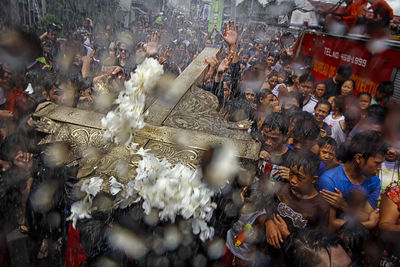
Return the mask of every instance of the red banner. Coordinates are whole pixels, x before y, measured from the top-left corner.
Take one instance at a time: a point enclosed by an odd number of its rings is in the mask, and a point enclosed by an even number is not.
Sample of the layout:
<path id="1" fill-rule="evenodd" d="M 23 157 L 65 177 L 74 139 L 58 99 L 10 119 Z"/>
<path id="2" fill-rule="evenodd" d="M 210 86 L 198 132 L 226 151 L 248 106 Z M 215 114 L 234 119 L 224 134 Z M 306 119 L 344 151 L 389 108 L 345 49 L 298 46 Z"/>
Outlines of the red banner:
<path id="1" fill-rule="evenodd" d="M 313 74 L 319 82 L 335 75 L 338 66 L 342 64 L 350 64 L 353 68 L 354 74 L 351 78 L 356 81 L 356 93 L 361 92 L 365 92 L 374 93 L 379 83 L 390 80 L 393 72 L 393 68 L 400 67 L 400 48 L 387 45 L 386 51 L 379 53 L 372 53 L 368 48 L 368 41 L 364 40 L 353 40 L 346 38 L 327 36 L 322 36 L 310 33 L 306 33 L 304 37 L 300 53 L 309 56 L 313 57 Z"/>

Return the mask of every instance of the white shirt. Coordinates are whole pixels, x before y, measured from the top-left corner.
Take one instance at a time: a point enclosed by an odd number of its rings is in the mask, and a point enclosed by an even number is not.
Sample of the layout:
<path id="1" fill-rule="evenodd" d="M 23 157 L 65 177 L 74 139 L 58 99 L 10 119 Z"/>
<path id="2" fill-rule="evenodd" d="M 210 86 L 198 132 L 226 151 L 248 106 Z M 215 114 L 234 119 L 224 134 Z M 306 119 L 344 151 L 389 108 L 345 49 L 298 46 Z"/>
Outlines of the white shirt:
<path id="1" fill-rule="evenodd" d="M 315 106 L 316 106 L 318 102 L 317 98 L 316 100 L 313 96 L 311 96 L 307 103 L 303 106 L 303 111 L 306 111 L 310 113 L 310 114 L 314 114 Z"/>

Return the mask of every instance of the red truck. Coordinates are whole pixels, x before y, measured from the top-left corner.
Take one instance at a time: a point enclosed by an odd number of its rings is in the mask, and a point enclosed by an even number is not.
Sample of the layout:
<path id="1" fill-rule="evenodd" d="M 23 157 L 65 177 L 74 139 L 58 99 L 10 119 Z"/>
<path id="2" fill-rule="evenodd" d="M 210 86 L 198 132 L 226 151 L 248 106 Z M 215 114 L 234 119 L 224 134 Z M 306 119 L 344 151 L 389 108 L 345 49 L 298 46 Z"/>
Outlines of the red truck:
<path id="1" fill-rule="evenodd" d="M 392 40 L 383 40 L 378 42 L 374 42 L 369 38 L 362 36 L 337 36 L 325 33 L 308 31 L 306 30 L 299 35 L 294 48 L 294 52 L 298 59 L 308 61 L 312 66 L 312 71 L 317 80 L 321 81 L 334 76 L 339 65 L 344 64 L 349 64 L 353 67 L 354 73 L 352 77 L 356 82 L 356 87 L 355 94 L 362 92 L 367 92 L 373 95 L 379 83 L 390 80 L 395 84 L 394 100 L 400 102 L 400 42 Z"/>

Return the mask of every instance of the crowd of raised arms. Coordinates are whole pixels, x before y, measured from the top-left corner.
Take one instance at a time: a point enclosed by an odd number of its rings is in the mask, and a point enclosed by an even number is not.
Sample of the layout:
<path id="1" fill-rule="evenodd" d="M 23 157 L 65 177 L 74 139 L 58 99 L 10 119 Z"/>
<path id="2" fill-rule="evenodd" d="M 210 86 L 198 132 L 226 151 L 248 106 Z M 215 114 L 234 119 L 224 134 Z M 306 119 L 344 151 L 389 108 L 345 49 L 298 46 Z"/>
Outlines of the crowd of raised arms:
<path id="1" fill-rule="evenodd" d="M 282 29 L 227 21 L 219 32 L 216 27 L 207 32 L 208 21 L 192 20 L 171 11 L 156 17 L 144 15 L 135 20 L 129 30 L 115 25 L 98 25 L 87 17 L 78 28 L 59 39 L 60 27 L 51 25 L 40 35 L 17 29 L 3 29 L 0 42 L 0 239 L 0 266 L 11 266 L 14 257 L 26 258 L 31 266 L 147 266 L 400 266 L 400 223 L 399 150 L 396 141 L 399 110 L 396 103 L 391 101 L 395 86 L 390 81 L 381 83 L 372 95 L 366 92 L 356 93 L 352 65 L 340 65 L 332 78 L 316 82 L 309 65 L 296 59 L 293 53 L 294 35 Z M 36 131 L 32 114 L 51 103 L 104 113 L 112 108 L 113 102 L 139 64 L 148 56 L 157 59 L 167 73 L 177 76 L 207 47 L 221 48 L 219 55 L 204 59 L 208 66 L 200 85 L 218 100 L 218 115 L 229 121 L 244 125 L 253 139 L 261 144 L 258 161 L 248 171 L 249 180 L 237 177 L 215 195 L 213 200 L 218 206 L 209 222 L 215 229 L 213 240 L 203 242 L 183 230 L 177 234 L 181 241 L 173 250 L 163 246 L 163 226 L 145 225 L 141 208 L 135 207 L 113 212 L 112 216 L 93 212 L 92 218 L 78 222 L 79 244 L 71 253 L 65 245 L 76 237 L 67 235 L 69 210 L 73 199 L 72 187 L 77 181 L 73 168 L 66 164 L 54 167 L 48 164 L 44 156 L 46 145 L 38 143 L 44 135 Z M 106 237 L 109 230 L 117 224 L 143 238 L 148 248 L 146 255 L 139 257 L 111 247 Z M 38 191 L 44 184 L 53 191 L 51 205 L 38 205 Z M 220 148 L 214 147 L 205 153 L 200 166 L 205 174 L 213 153 Z M 16 249 L 10 234 L 16 231 L 24 236 L 24 249 Z M 390 21 L 385 16 L 380 23 L 386 27 Z M 105 90 L 112 100 L 101 98 Z M 216 244 L 215 240 L 224 244 L 223 251 Z M 357 22 L 345 17 L 345 24 Z M 174 222 L 181 229 L 182 221 Z"/>

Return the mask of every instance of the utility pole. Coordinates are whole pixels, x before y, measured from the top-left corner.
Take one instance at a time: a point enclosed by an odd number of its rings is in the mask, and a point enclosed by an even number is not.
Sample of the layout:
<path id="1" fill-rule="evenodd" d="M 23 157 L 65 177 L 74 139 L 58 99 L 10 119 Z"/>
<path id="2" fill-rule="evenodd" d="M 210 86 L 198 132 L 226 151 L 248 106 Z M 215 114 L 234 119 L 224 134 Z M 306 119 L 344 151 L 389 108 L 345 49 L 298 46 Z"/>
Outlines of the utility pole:
<path id="1" fill-rule="evenodd" d="M 29 27 L 33 26 L 32 25 L 31 14 L 31 4 L 30 0 L 27 0 L 28 4 L 28 17 Z"/>
<path id="2" fill-rule="evenodd" d="M 250 14 L 249 19 L 249 25 L 250 23 L 252 18 L 253 12 L 253 8 L 254 0 L 251 0 Z"/>
<path id="3" fill-rule="evenodd" d="M 41 0 L 42 10 L 42 15 L 43 17 L 46 13 L 46 0 Z"/>
<path id="4" fill-rule="evenodd" d="M 232 0 L 231 3 L 231 18 L 232 20 L 236 21 L 236 0 Z"/>

